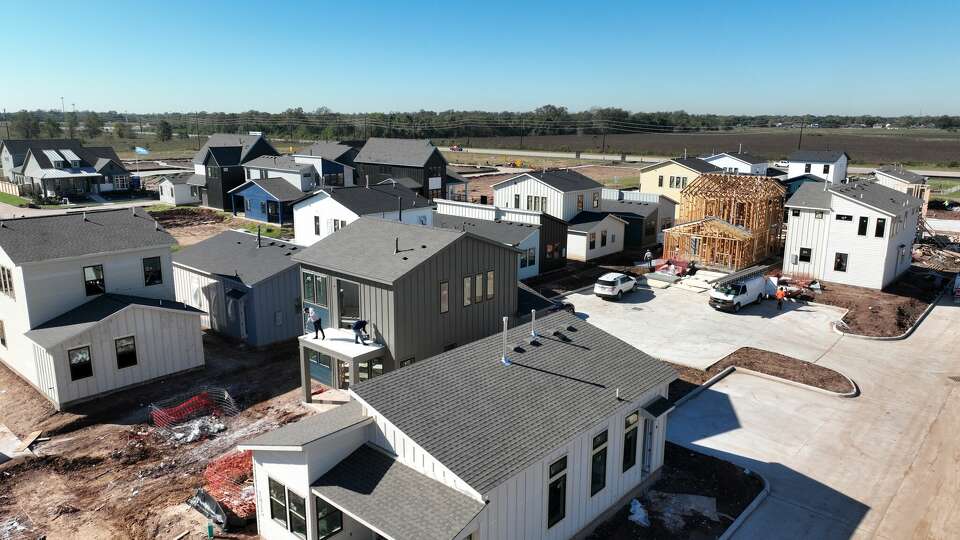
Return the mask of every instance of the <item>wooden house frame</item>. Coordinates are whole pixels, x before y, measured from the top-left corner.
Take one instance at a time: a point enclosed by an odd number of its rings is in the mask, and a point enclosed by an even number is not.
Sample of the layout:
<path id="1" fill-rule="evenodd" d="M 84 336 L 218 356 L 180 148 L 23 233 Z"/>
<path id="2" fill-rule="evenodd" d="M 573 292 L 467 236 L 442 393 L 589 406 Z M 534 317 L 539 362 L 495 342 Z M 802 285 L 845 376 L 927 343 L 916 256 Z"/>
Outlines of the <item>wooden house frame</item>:
<path id="1" fill-rule="evenodd" d="M 776 180 L 761 176 L 706 174 L 699 177 L 682 191 L 679 213 L 681 224 L 664 231 L 664 257 L 695 261 L 704 266 L 736 271 L 752 265 L 778 252 L 781 242 L 785 190 Z"/>

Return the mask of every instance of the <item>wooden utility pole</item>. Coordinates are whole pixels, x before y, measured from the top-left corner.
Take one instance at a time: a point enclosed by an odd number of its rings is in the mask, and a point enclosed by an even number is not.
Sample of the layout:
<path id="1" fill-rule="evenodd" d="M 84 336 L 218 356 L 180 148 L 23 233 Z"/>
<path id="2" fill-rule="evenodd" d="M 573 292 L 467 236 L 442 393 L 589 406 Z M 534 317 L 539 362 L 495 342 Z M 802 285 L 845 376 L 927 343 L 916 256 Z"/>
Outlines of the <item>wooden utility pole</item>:
<path id="1" fill-rule="evenodd" d="M 521 149 L 523 146 L 524 126 L 524 120 L 522 115 L 520 118 L 520 144 L 519 142 Z"/>
<path id="2" fill-rule="evenodd" d="M 197 142 L 197 149 L 199 152 L 200 146 L 200 132 L 199 117 L 197 112 L 195 112 L 196 131 L 197 137 L 196 136 Z"/>
<path id="3" fill-rule="evenodd" d="M 797 150 L 801 149 L 802 142 L 803 130 L 805 125 L 806 115 L 804 115 L 804 117 L 801 122 L 801 126 L 798 141 Z"/>

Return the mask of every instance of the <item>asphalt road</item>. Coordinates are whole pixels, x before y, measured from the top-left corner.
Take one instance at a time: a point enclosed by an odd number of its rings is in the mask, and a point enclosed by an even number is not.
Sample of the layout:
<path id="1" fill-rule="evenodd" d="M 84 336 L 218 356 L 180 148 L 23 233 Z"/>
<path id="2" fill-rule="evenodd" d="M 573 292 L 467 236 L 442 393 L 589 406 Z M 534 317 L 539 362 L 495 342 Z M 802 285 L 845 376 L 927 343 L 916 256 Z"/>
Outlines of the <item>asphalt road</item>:
<path id="1" fill-rule="evenodd" d="M 466 153 L 522 156 L 548 158 L 577 159 L 576 153 L 570 152 L 560 152 L 508 149 L 463 148 L 462 152 Z M 925 170 L 911 169 L 919 175 L 951 178 L 960 178 L 960 171 Z M 584 153 L 580 154 L 579 159 L 584 160 L 611 161 L 620 160 L 622 156 L 618 154 Z M 629 155 L 624 156 L 627 161 L 647 163 L 655 163 L 669 159 L 669 156 Z M 870 173 L 875 169 L 868 167 L 849 166 L 848 172 L 854 174 L 865 174 Z M 441 149 L 446 151 L 449 149 Z"/>

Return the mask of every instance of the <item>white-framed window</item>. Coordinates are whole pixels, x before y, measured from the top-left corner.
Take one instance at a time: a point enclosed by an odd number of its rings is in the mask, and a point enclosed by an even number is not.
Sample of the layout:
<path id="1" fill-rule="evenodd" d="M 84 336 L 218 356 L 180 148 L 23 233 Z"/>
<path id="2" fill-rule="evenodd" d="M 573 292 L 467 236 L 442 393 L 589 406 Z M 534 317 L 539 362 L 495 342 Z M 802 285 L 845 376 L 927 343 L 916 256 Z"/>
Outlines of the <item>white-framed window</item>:
<path id="1" fill-rule="evenodd" d="M 638 431 L 639 419 L 640 418 L 639 411 L 634 411 L 625 417 L 624 427 L 622 472 L 626 472 L 632 468 L 636 463 L 637 459 L 638 439 L 639 435 Z"/>
<path id="2" fill-rule="evenodd" d="M 463 279 L 463 305 L 467 306 L 471 305 L 472 299 L 472 276 L 465 276 Z"/>
<path id="3" fill-rule="evenodd" d="M 67 354 L 71 377 L 71 381 L 76 381 L 93 376 L 92 361 L 90 346 L 82 346 L 67 351 Z"/>
<path id="4" fill-rule="evenodd" d="M 487 281 L 486 296 L 488 300 L 494 298 L 494 287 L 495 275 L 493 270 L 487 271 Z"/>
<path id="5" fill-rule="evenodd" d="M 6 267 L 0 267 L 0 294 L 4 294 L 10 298 L 16 300 L 15 291 L 12 271 Z"/>
<path id="6" fill-rule="evenodd" d="M 304 498 L 289 490 L 282 484 L 268 477 L 268 488 L 270 503 L 270 517 L 289 531 L 302 538 L 306 538 L 306 510 Z"/>
<path id="7" fill-rule="evenodd" d="M 592 497 L 604 489 L 606 485 L 607 465 L 608 431 L 605 430 L 593 437 L 592 442 L 590 484 L 590 496 Z"/>
<path id="8" fill-rule="evenodd" d="M 0 320 L 0 346 L 6 348 L 7 344 L 5 330 L 4 321 Z"/>
<path id="9" fill-rule="evenodd" d="M 439 285 L 440 307 L 440 313 L 447 313 L 449 310 L 449 281 L 441 281 Z"/>
<path id="10" fill-rule="evenodd" d="M 566 501 L 566 480 L 567 458 L 565 456 L 550 464 L 548 470 L 547 499 L 547 527 L 548 529 L 560 522 L 565 518 Z"/>
<path id="11" fill-rule="evenodd" d="M 321 498 L 315 497 L 317 520 L 317 530 L 318 540 L 325 540 L 333 536 L 343 529 L 343 516 L 340 510 Z"/>
<path id="12" fill-rule="evenodd" d="M 313 219 L 314 223 L 314 230 L 315 236 L 321 236 L 320 217 L 315 215 Z"/>

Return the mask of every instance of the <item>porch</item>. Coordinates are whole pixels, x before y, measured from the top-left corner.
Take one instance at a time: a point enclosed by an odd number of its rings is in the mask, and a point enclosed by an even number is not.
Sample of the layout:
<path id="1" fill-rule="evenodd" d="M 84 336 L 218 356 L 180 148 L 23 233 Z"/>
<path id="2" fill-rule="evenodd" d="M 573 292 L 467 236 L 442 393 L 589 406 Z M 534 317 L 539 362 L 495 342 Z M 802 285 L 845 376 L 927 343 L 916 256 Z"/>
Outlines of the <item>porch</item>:
<path id="1" fill-rule="evenodd" d="M 355 335 L 352 330 L 339 328 L 324 328 L 325 339 L 315 339 L 312 332 L 299 337 L 301 373 L 301 384 L 304 402 L 311 403 L 315 392 L 320 392 L 331 389 L 348 389 L 351 384 L 355 384 L 382 374 L 384 358 L 388 352 L 383 344 L 368 340 L 367 344 L 355 343 Z"/>

